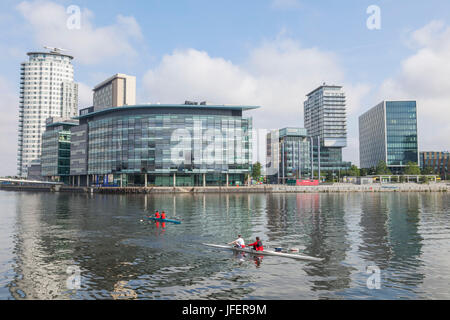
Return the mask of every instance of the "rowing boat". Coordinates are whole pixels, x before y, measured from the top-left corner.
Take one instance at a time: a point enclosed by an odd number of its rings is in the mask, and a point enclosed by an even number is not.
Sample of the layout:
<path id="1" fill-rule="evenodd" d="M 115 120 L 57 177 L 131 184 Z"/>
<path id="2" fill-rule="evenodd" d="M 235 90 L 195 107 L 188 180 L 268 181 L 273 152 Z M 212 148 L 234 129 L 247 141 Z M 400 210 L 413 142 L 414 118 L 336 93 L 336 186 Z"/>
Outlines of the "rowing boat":
<path id="1" fill-rule="evenodd" d="M 318 258 L 299 254 L 291 254 L 279 252 L 265 250 L 261 251 L 257 251 L 251 248 L 237 248 L 233 246 L 225 245 L 208 244 L 204 243 L 203 245 L 205 245 L 211 247 L 226 249 L 229 249 L 234 251 L 243 252 L 260 255 L 267 255 L 276 256 L 295 259 L 300 260 L 306 260 L 310 261 L 319 262 L 323 260 L 322 258 Z"/>
<path id="2" fill-rule="evenodd" d="M 181 224 L 181 221 L 177 220 L 170 219 L 166 219 L 151 217 L 146 217 L 146 219 L 160 222 L 168 222 L 177 224 Z"/>

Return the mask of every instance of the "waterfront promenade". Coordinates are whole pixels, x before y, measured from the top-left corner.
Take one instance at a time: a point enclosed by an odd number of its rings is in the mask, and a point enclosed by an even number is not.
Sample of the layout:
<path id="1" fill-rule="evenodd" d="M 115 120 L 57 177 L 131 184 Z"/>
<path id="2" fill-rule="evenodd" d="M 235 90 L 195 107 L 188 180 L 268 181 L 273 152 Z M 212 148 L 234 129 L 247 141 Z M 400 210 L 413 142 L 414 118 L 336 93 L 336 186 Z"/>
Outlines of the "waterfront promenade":
<path id="1" fill-rule="evenodd" d="M 233 186 L 183 187 L 179 186 L 175 187 L 97 187 L 93 186 L 89 187 L 75 187 L 62 185 L 58 186 L 37 186 L 15 185 L 2 185 L 1 189 L 5 190 L 28 191 L 41 191 L 87 193 L 120 194 L 139 194 L 162 193 L 319 193 L 354 192 L 446 192 L 450 191 L 450 183 L 441 182 L 441 183 L 418 184 L 416 183 L 403 183 L 358 185 L 346 183 L 324 184 L 317 186 L 299 186 L 277 185 L 239 186 Z"/>

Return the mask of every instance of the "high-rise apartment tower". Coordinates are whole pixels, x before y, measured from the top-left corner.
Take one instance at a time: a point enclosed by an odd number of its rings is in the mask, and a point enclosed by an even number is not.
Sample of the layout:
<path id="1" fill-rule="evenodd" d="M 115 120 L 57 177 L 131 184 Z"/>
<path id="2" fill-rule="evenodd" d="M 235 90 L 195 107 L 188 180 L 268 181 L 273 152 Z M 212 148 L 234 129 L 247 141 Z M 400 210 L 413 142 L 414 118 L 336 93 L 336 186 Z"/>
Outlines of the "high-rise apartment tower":
<path id="1" fill-rule="evenodd" d="M 319 162 L 321 171 L 336 171 L 346 169 L 350 164 L 342 162 L 342 148 L 347 146 L 346 98 L 345 94 L 341 86 L 331 85 L 326 85 L 325 83 L 308 94 L 307 99 L 304 103 L 304 125 L 307 130 L 308 135 L 312 137 L 314 149 L 314 167 L 317 171 Z M 317 156 L 320 151 L 320 158 Z"/>
<path id="2" fill-rule="evenodd" d="M 47 52 L 28 52 L 29 60 L 21 64 L 20 81 L 20 93 L 18 139 L 18 147 L 17 168 L 18 176 L 22 177 L 26 177 L 28 168 L 32 161 L 40 158 L 41 152 L 42 135 L 45 130 L 46 124 L 46 119 L 50 117 L 57 117 L 68 118 L 77 116 L 78 110 L 78 86 L 74 81 L 74 71 L 72 63 L 73 58 L 72 56 L 61 53 L 62 49 L 54 48 Z"/>

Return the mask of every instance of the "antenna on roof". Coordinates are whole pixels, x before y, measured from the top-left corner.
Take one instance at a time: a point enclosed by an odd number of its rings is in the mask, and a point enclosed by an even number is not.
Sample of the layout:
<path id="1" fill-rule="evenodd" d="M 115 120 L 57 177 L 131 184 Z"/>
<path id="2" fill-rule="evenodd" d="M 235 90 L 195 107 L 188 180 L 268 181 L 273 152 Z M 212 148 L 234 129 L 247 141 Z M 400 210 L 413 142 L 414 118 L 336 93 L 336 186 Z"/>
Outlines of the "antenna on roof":
<path id="1" fill-rule="evenodd" d="M 68 50 L 60 48 L 54 47 L 44 46 L 45 49 L 47 49 L 51 50 L 51 53 L 60 53 L 62 51 L 68 51 Z"/>

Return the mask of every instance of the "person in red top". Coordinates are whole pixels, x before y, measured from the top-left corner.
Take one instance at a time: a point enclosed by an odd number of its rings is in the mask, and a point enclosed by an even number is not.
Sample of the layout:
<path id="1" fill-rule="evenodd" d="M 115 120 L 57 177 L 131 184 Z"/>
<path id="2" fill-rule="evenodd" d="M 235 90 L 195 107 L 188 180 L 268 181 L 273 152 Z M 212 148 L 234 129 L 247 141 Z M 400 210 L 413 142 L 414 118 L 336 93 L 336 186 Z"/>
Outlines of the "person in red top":
<path id="1" fill-rule="evenodd" d="M 262 251 L 264 250 L 262 241 L 261 241 L 259 237 L 256 237 L 256 241 L 253 243 L 247 245 L 249 246 L 253 246 L 253 249 L 257 251 Z"/>
<path id="2" fill-rule="evenodd" d="M 158 211 L 156 211 L 155 214 L 155 218 L 158 218 L 159 220 L 160 216 L 160 215 Z"/>
<path id="3" fill-rule="evenodd" d="M 161 215 L 161 219 L 166 219 L 166 215 L 164 211 L 162 211 Z"/>

